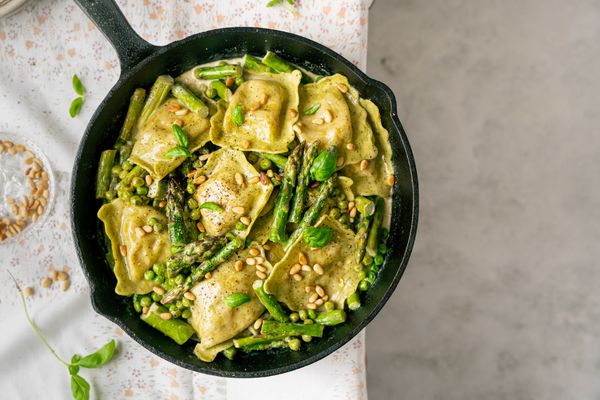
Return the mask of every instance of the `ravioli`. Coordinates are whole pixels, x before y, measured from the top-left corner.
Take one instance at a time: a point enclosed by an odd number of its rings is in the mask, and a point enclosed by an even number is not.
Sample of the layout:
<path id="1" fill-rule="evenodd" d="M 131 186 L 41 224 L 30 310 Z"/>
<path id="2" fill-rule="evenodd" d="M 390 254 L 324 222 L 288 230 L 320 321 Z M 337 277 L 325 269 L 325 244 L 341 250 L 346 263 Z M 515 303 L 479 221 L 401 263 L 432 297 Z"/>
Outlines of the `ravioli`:
<path id="1" fill-rule="evenodd" d="M 206 176 L 207 180 L 198 186 L 194 196 L 199 205 L 208 202 L 217 203 L 223 211 L 216 211 L 208 209 L 201 209 L 201 220 L 208 234 L 212 236 L 221 236 L 232 230 L 239 236 L 246 237 L 263 208 L 266 204 L 273 189 L 273 185 L 269 181 L 267 185 L 260 183 L 248 183 L 248 179 L 260 175 L 246 159 L 243 152 L 227 148 L 222 148 L 210 154 L 208 161 L 202 168 L 198 169 L 198 173 Z M 250 218 L 250 225 L 243 230 L 236 230 L 235 226 L 242 216 L 232 210 L 236 207 L 244 207 L 243 215 Z M 235 176 L 238 172 L 244 179 L 243 185 L 237 184 Z"/>
<path id="2" fill-rule="evenodd" d="M 365 159 L 369 160 L 377 156 L 378 151 L 375 143 L 372 129 L 367 120 L 367 112 L 359 102 L 360 98 L 356 89 L 350 86 L 346 77 L 338 73 L 313 83 L 302 86 L 300 90 L 300 115 L 298 136 L 302 140 L 310 143 L 316 140 L 320 140 L 322 149 L 334 146 L 338 149 L 338 158 L 344 157 L 344 165 L 355 164 Z M 315 114 L 306 116 L 305 111 L 318 104 L 321 105 Z M 344 86 L 349 89 L 345 94 L 340 91 L 339 86 Z M 350 151 L 346 146 L 351 143 L 356 147 Z"/>
<path id="3" fill-rule="evenodd" d="M 297 110 L 299 101 L 298 89 L 302 75 L 300 71 L 296 70 L 289 73 L 274 74 L 273 73 L 245 71 L 245 82 L 240 85 L 231 98 L 223 119 L 222 128 L 215 124 L 211 130 L 211 141 L 219 146 L 226 146 L 241 150 L 248 150 L 271 153 L 282 153 L 288 151 L 288 144 L 292 142 L 295 136 L 292 127 L 299 116 L 290 114 L 289 109 Z M 234 110 L 238 106 L 242 107 L 244 117 L 243 123 L 239 126 L 234 123 L 232 117 Z"/>
<path id="4" fill-rule="evenodd" d="M 293 244 L 283 258 L 274 267 L 273 271 L 265 282 L 265 290 L 276 297 L 280 301 L 287 305 L 291 310 L 298 311 L 307 307 L 309 295 L 305 290 L 306 286 L 320 285 L 329 297 L 339 308 L 343 308 L 345 299 L 355 291 L 359 282 L 358 276 L 361 266 L 356 263 L 355 258 L 356 241 L 354 233 L 343 225 L 328 216 L 324 216 L 317 222 L 317 226 L 328 227 L 332 228 L 334 233 L 333 239 L 328 245 L 319 249 L 310 249 L 301 238 Z M 308 259 L 310 265 L 317 263 L 323 267 L 324 275 L 318 275 L 315 271 L 308 272 L 301 271 L 303 279 L 297 282 L 289 272 L 293 265 L 298 263 L 298 255 L 302 251 Z"/>
<path id="5" fill-rule="evenodd" d="M 164 156 L 168 151 L 178 145 L 172 130 L 172 126 L 177 119 L 183 121 L 182 128 L 189 137 L 191 151 L 198 149 L 209 141 L 209 119 L 202 117 L 195 113 L 189 111 L 186 115 L 178 116 L 168 110 L 172 106 L 181 104 L 175 99 L 171 98 L 159 107 L 150 117 L 147 122 L 136 131 L 134 138 L 134 143 L 130 159 L 148 171 L 155 179 L 161 179 L 179 166 L 185 160 L 183 156 L 172 158 Z"/>
<path id="6" fill-rule="evenodd" d="M 153 284 L 143 278 L 144 272 L 151 268 L 155 263 L 165 261 L 170 253 L 170 244 L 166 231 L 147 233 L 140 235 L 136 232 L 136 228 L 147 225 L 150 218 L 155 218 L 166 227 L 166 219 L 164 215 L 150 206 L 134 206 L 123 200 L 117 199 L 112 202 L 102 206 L 98 212 L 98 218 L 104 223 L 105 231 L 111 242 L 111 249 L 115 260 L 114 273 L 117 279 L 116 293 L 120 295 L 144 294 L 151 291 Z M 120 245 L 126 246 L 126 257 L 121 256 Z"/>
<path id="7" fill-rule="evenodd" d="M 212 277 L 201 281 L 191 289 L 196 298 L 191 308 L 192 316 L 188 321 L 196 331 L 201 340 L 200 349 L 206 350 L 232 338 L 241 332 L 254 322 L 264 312 L 264 307 L 257 298 L 251 285 L 257 278 L 255 274 L 256 270 L 254 266 L 247 265 L 239 272 L 235 270 L 234 265 L 237 260 L 245 260 L 250 257 L 249 250 L 254 246 L 250 247 L 237 253 L 212 272 Z M 243 293 L 249 296 L 251 300 L 237 307 L 230 307 L 225 304 L 224 297 L 233 293 Z M 270 271 L 272 266 L 266 261 L 262 264 Z M 261 256 L 265 256 L 261 249 Z"/>
<path id="8" fill-rule="evenodd" d="M 194 348 L 194 354 L 201 360 L 205 362 L 212 362 L 221 351 L 225 350 L 233 345 L 233 339 L 218 344 L 214 346 L 208 348 L 204 348 L 201 343 L 196 344 Z"/>
<path id="9" fill-rule="evenodd" d="M 389 141 L 389 135 L 387 130 L 382 126 L 379 108 L 372 101 L 360 99 L 360 102 L 366 110 L 368 114 L 370 124 L 374 128 L 376 145 L 380 151 L 377 157 L 369 162 L 367 169 L 363 171 L 358 165 L 350 165 L 345 167 L 341 172 L 353 180 L 352 189 L 356 194 L 365 196 L 376 195 L 383 197 L 388 197 L 391 193 L 391 187 L 386 183 L 388 177 L 394 174 L 393 166 L 391 161 L 392 151 Z"/>

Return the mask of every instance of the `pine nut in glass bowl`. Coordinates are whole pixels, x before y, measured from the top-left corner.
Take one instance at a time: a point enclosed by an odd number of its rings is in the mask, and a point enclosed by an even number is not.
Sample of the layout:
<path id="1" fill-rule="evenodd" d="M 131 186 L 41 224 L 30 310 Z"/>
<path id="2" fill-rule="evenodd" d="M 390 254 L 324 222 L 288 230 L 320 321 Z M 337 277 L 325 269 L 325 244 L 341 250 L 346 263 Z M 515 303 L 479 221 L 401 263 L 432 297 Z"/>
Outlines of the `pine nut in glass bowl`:
<path id="1" fill-rule="evenodd" d="M 30 141 L 15 135 L 0 133 L 0 245 L 9 243 L 44 225 L 54 200 L 54 178 L 49 161 L 37 146 Z"/>

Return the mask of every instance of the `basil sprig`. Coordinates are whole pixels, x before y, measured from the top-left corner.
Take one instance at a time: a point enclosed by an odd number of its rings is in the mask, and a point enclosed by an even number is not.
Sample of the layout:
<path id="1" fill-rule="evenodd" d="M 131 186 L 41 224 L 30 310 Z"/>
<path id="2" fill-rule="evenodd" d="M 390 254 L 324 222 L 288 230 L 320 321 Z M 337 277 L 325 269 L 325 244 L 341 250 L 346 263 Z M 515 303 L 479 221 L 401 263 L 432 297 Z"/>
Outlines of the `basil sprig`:
<path id="1" fill-rule="evenodd" d="M 71 377 L 71 389 L 72 395 L 75 400 L 89 400 L 90 394 L 90 385 L 83 377 L 79 375 L 80 368 L 97 368 L 107 363 L 113 358 L 116 345 L 114 340 L 110 341 L 100 349 L 83 357 L 75 353 L 71 358 L 71 362 L 68 362 L 57 354 L 55 350 L 51 347 L 35 323 L 32 321 L 27 308 L 24 296 L 20 287 L 16 281 L 13 275 L 9 272 L 14 282 L 19 293 L 25 315 L 28 322 L 32 329 L 50 351 L 62 364 L 66 366 Z"/>
<path id="2" fill-rule="evenodd" d="M 326 227 L 308 227 L 303 233 L 303 238 L 305 242 L 309 247 L 314 248 L 320 248 L 324 247 L 332 241 L 333 237 L 333 229 Z"/>
<path id="3" fill-rule="evenodd" d="M 75 92 L 79 97 L 75 98 L 71 103 L 69 110 L 69 113 L 72 118 L 76 117 L 80 112 L 85 99 L 84 97 L 86 90 L 80 79 L 77 74 L 74 74 L 72 78 L 72 85 Z"/>
<path id="4" fill-rule="evenodd" d="M 224 301 L 227 306 L 232 307 L 236 307 L 241 305 L 249 301 L 250 301 L 250 297 L 247 295 L 243 293 L 233 293 L 224 297 Z"/>
<path id="5" fill-rule="evenodd" d="M 169 158 L 186 157 L 186 158 L 191 157 L 191 153 L 189 149 L 189 139 L 187 135 L 179 125 L 173 123 L 172 130 L 174 135 L 177 143 L 177 147 L 171 148 L 166 154 L 165 152 L 165 157 Z"/>

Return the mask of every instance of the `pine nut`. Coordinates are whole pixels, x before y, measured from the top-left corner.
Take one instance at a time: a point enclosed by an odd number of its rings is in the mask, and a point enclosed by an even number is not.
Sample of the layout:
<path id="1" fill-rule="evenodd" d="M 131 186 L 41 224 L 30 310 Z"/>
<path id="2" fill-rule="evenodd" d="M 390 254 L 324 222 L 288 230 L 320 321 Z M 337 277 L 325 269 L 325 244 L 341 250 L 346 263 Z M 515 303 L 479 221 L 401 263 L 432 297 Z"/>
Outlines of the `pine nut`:
<path id="1" fill-rule="evenodd" d="M 247 149 L 250 148 L 251 144 L 252 143 L 248 140 L 244 140 L 242 144 L 243 144 L 243 147 Z"/>
<path id="2" fill-rule="evenodd" d="M 348 86 L 342 83 L 338 83 L 337 86 L 338 90 L 343 93 L 347 93 L 348 91 Z"/>
<path id="3" fill-rule="evenodd" d="M 339 167 L 343 166 L 345 161 L 345 158 L 343 157 L 339 157 L 337 160 L 336 166 Z"/>
<path id="4" fill-rule="evenodd" d="M 264 273 L 260 271 L 256 271 L 256 275 L 261 279 L 263 279 L 263 280 L 267 278 L 267 275 Z"/>
<path id="5" fill-rule="evenodd" d="M 236 206 L 232 208 L 232 211 L 237 214 L 242 215 L 246 212 L 246 211 L 245 207 L 240 206 Z"/>
<path id="6" fill-rule="evenodd" d="M 249 254 L 253 256 L 257 256 L 260 255 L 260 251 L 259 250 L 255 248 L 251 248 L 249 251 Z"/>
<path id="7" fill-rule="evenodd" d="M 256 260 L 253 258 L 247 258 L 246 260 L 246 264 L 251 265 L 249 266 L 254 266 L 256 264 Z"/>
<path id="8" fill-rule="evenodd" d="M 390 186 L 394 186 L 395 179 L 394 175 L 389 175 L 387 178 L 387 184 Z"/>
<path id="9" fill-rule="evenodd" d="M 26 297 L 31 297 L 33 295 L 34 291 L 32 287 L 27 287 L 24 289 L 24 293 Z"/>
<path id="10" fill-rule="evenodd" d="M 147 186 L 149 186 L 153 183 L 153 179 L 151 175 L 146 175 L 145 180 Z"/>
<path id="11" fill-rule="evenodd" d="M 349 215 L 350 218 L 355 218 L 355 217 L 357 213 L 357 209 L 358 208 L 354 207 L 350 210 Z"/>
<path id="12" fill-rule="evenodd" d="M 267 272 L 267 267 L 266 267 L 262 265 L 256 265 L 256 269 L 262 272 Z"/>
<path id="13" fill-rule="evenodd" d="M 135 230 L 137 236 L 140 237 L 145 235 L 145 233 L 143 229 L 139 227 L 136 227 Z"/>
<path id="14" fill-rule="evenodd" d="M 323 305 L 324 302 L 323 299 L 317 299 L 315 302 L 316 305 L 319 306 Z"/>
<path id="15" fill-rule="evenodd" d="M 241 174 L 242 173 L 236 172 L 234 176 L 235 178 L 236 183 L 241 186 L 244 182 L 244 180 Z"/>
<path id="16" fill-rule="evenodd" d="M 318 293 L 314 292 L 310 295 L 309 299 L 309 303 L 315 303 L 315 302 L 319 297 Z"/>
<path id="17" fill-rule="evenodd" d="M 325 295 L 325 291 L 324 290 L 320 285 L 316 285 L 315 290 L 318 295 L 318 296 L 323 297 Z"/>
<path id="18" fill-rule="evenodd" d="M 324 271 L 321 265 L 319 264 L 314 264 L 313 267 L 314 272 L 320 275 L 323 275 L 324 273 Z"/>
<path id="19" fill-rule="evenodd" d="M 148 314 L 149 310 L 149 307 L 145 306 L 142 308 L 142 312 L 144 315 Z"/>
<path id="20" fill-rule="evenodd" d="M 307 308 L 313 310 L 315 310 L 317 308 L 316 304 L 312 303 L 308 303 L 310 304 L 307 304 Z"/>
<path id="21" fill-rule="evenodd" d="M 289 272 L 290 275 L 293 275 L 299 273 L 301 269 L 301 265 L 299 264 L 294 264 L 291 268 Z"/>
<path id="22" fill-rule="evenodd" d="M 178 103 L 174 102 L 171 102 L 167 107 L 167 111 L 173 113 L 181 109 L 181 107 Z"/>
<path id="23" fill-rule="evenodd" d="M 355 207 L 355 203 L 354 201 L 350 201 L 348 204 L 348 210 L 350 210 Z"/>
<path id="24" fill-rule="evenodd" d="M 301 269 L 303 270 L 301 271 L 308 272 L 312 271 L 311 267 L 307 264 L 303 264 L 305 265 L 302 265 Z"/>
<path id="25" fill-rule="evenodd" d="M 293 131 L 297 134 L 302 134 L 302 130 L 298 124 L 294 124 L 296 125 L 293 125 Z"/>
<path id="26" fill-rule="evenodd" d="M 289 111 L 289 113 L 292 118 L 296 118 L 298 115 L 298 114 L 297 110 L 290 108 Z"/>
<path id="27" fill-rule="evenodd" d="M 369 164 L 368 160 L 362 160 L 360 163 L 360 170 L 363 171 L 367 169 L 369 165 Z"/>
<path id="28" fill-rule="evenodd" d="M 323 113 L 323 120 L 327 123 L 331 123 L 333 120 L 333 115 L 330 110 L 326 109 Z"/>
<path id="29" fill-rule="evenodd" d="M 321 118 L 316 118 L 312 120 L 312 123 L 316 125 L 322 125 L 324 124 L 324 120 Z"/>
<path id="30" fill-rule="evenodd" d="M 248 226 L 250 225 L 251 221 L 252 220 L 248 217 L 244 216 L 240 218 L 240 221 L 244 224 Z"/>
<path id="31" fill-rule="evenodd" d="M 184 294 L 184 297 L 189 300 L 191 301 L 195 301 L 196 300 L 196 296 L 191 292 L 190 291 L 186 291 Z"/>
<path id="32" fill-rule="evenodd" d="M 198 170 L 194 170 L 190 171 L 187 175 L 187 178 L 193 178 L 195 175 L 197 171 Z"/>
<path id="33" fill-rule="evenodd" d="M 152 288 L 153 292 L 154 292 L 159 295 L 164 295 L 165 291 L 162 287 L 158 286 L 155 286 Z"/>
<path id="34" fill-rule="evenodd" d="M 127 247 L 123 244 L 119 246 L 119 249 L 121 256 L 125 257 L 127 254 Z"/>
<path id="35" fill-rule="evenodd" d="M 323 301 L 325 302 L 329 300 L 329 296 L 327 295 L 326 295 L 322 297 Z"/>
<path id="36" fill-rule="evenodd" d="M 184 124 L 183 120 L 179 119 L 177 119 L 173 121 L 173 124 L 177 125 L 183 128 Z"/>
<path id="37" fill-rule="evenodd" d="M 164 320 L 170 320 L 172 317 L 171 313 L 167 312 L 166 312 L 159 314 L 160 318 Z"/>
<path id="38" fill-rule="evenodd" d="M 352 143 L 348 143 L 346 146 L 347 150 L 354 151 L 356 149 L 356 145 Z"/>
<path id="39" fill-rule="evenodd" d="M 262 320 L 261 318 L 260 318 L 256 320 L 253 325 L 254 329 L 259 330 L 261 326 L 263 321 Z"/>
<path id="40" fill-rule="evenodd" d="M 269 98 L 269 95 L 265 93 L 263 93 L 261 100 L 261 104 L 264 105 L 268 102 Z"/>
<path id="41" fill-rule="evenodd" d="M 198 222 L 196 225 L 197 229 L 202 233 L 205 233 L 206 232 L 206 228 L 204 226 L 201 222 Z"/>
<path id="42" fill-rule="evenodd" d="M 266 244 L 264 245 L 263 246 L 264 250 L 269 251 L 272 249 L 270 245 Z"/>
<path id="43" fill-rule="evenodd" d="M 255 176 L 251 178 L 247 181 L 252 184 L 257 183 L 260 181 L 260 177 L 259 176 Z"/>
<path id="44" fill-rule="evenodd" d="M 199 175 L 198 177 L 194 178 L 193 182 L 195 185 L 199 185 L 206 181 L 207 179 L 205 175 Z"/>
<path id="45" fill-rule="evenodd" d="M 41 286 L 44 288 L 49 288 L 51 286 L 52 282 L 52 280 L 48 277 L 44 277 L 41 282 Z"/>
<path id="46" fill-rule="evenodd" d="M 65 281 L 69 279 L 69 275 L 64 271 L 61 271 L 57 273 L 57 276 L 58 280 L 63 281 Z"/>
<path id="47" fill-rule="evenodd" d="M 302 280 L 302 276 L 299 274 L 294 274 L 293 277 L 295 281 L 299 281 L 298 282 Z"/>
<path id="48" fill-rule="evenodd" d="M 237 260 L 234 265 L 234 267 L 237 272 L 241 272 L 243 270 L 243 266 L 244 266 L 242 261 L 241 260 Z"/>
<path id="49" fill-rule="evenodd" d="M 184 115 L 188 114 L 189 110 L 187 108 L 183 108 L 175 112 L 175 115 L 180 116 L 186 116 Z"/>
<path id="50" fill-rule="evenodd" d="M 162 208 L 166 207 L 166 201 L 164 200 L 162 201 L 160 201 L 159 204 L 159 208 Z"/>
<path id="51" fill-rule="evenodd" d="M 304 253 L 300 252 L 298 255 L 298 260 L 300 264 L 305 265 L 303 264 L 308 264 L 308 261 Z"/>
<path id="52" fill-rule="evenodd" d="M 148 225 L 144 225 L 142 228 L 145 233 L 150 233 L 154 230 L 153 229 L 152 227 Z"/>
<path id="53" fill-rule="evenodd" d="M 257 264 L 261 264 L 265 262 L 263 261 L 265 261 L 263 257 L 259 256 L 255 257 L 255 259 Z"/>
<path id="54" fill-rule="evenodd" d="M 211 272 L 207 272 L 204 277 L 204 278 L 208 280 L 209 279 L 211 279 L 212 275 L 212 273 Z"/>

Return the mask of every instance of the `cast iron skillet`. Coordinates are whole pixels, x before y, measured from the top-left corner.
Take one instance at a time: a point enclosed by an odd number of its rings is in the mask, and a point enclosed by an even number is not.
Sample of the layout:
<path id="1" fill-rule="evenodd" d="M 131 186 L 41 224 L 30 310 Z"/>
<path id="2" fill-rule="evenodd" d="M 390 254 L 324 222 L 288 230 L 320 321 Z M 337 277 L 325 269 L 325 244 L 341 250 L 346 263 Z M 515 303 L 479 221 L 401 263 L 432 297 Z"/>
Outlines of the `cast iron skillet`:
<path id="1" fill-rule="evenodd" d="M 75 0 L 106 36 L 117 52 L 121 63 L 121 76 L 94 113 L 80 143 L 73 170 L 71 186 L 71 224 L 78 255 L 84 272 L 90 286 L 92 305 L 97 312 L 117 324 L 130 336 L 144 347 L 162 358 L 187 369 L 209 374 L 228 377 L 258 377 L 280 374 L 308 365 L 328 355 L 350 340 L 372 320 L 394 291 L 407 264 L 415 238 L 418 214 L 418 191 L 416 170 L 412 153 L 406 136 L 396 114 L 396 100 L 390 89 L 382 83 L 369 78 L 346 59 L 326 47 L 300 36 L 274 30 L 238 27 L 206 31 L 162 47 L 148 44 L 134 32 L 113 0 Z M 100 204 L 94 197 L 94 183 L 100 152 L 113 146 L 123 120 L 130 97 L 135 88 L 151 86 L 158 75 L 167 73 L 175 76 L 198 64 L 229 57 L 237 57 L 247 52 L 262 56 L 268 50 L 272 50 L 292 62 L 318 73 L 342 73 L 358 89 L 362 96 L 373 100 L 380 107 L 383 125 L 389 130 L 396 178 L 393 194 L 392 222 L 390 231 L 389 250 L 376 284 L 366 293 L 362 308 L 349 313 L 345 324 L 328 329 L 323 339 L 303 344 L 301 352 L 282 351 L 238 353 L 232 362 L 220 356 L 212 363 L 205 363 L 193 356 L 194 341 L 181 346 L 144 323 L 134 313 L 130 299 L 116 295 L 114 291 L 116 280 L 105 258 L 106 252 L 101 226 L 96 214 Z"/>

